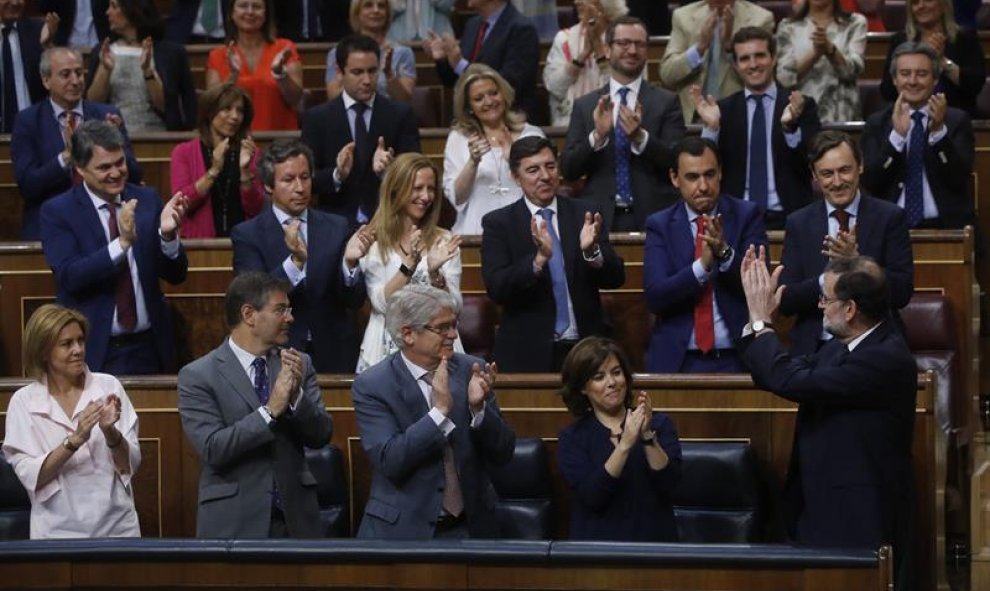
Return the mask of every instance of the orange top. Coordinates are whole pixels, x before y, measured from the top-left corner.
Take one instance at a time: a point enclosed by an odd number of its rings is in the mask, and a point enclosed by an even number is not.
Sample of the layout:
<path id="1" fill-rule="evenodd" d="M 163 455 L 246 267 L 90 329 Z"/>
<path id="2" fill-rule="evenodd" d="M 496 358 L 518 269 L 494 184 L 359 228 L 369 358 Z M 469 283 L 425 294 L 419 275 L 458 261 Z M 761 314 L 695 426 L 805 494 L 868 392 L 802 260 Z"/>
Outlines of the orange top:
<path id="1" fill-rule="evenodd" d="M 886 32 L 885 26 L 881 17 L 879 14 L 864 14 L 867 20 L 868 28 L 868 32 Z M 861 12 L 856 1 L 857 0 L 840 0 L 840 4 L 843 10 L 847 12 Z"/>
<path id="2" fill-rule="evenodd" d="M 278 37 L 274 42 L 265 46 L 254 71 L 250 70 L 243 52 L 237 44 L 233 46 L 241 60 L 242 68 L 236 82 L 252 99 L 254 114 L 251 127 L 252 131 L 287 130 L 296 130 L 300 127 L 296 110 L 285 101 L 271 72 L 271 64 L 276 56 L 287 46 L 291 48 L 286 64 L 300 62 L 300 57 L 293 41 Z M 207 69 L 217 71 L 221 80 L 226 80 L 230 73 L 226 55 L 226 45 L 212 49 L 208 54 Z"/>

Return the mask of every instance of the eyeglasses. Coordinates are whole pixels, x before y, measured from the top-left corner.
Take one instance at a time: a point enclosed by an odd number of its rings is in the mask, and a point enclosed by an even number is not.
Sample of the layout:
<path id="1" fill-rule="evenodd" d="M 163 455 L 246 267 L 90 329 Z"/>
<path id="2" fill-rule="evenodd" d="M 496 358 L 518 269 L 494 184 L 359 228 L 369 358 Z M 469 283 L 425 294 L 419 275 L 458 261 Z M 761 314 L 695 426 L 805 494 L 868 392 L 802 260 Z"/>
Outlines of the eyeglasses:
<path id="1" fill-rule="evenodd" d="M 819 303 L 822 307 L 826 306 L 834 302 L 840 301 L 844 301 L 843 299 L 836 297 L 827 297 L 823 294 L 820 294 L 819 299 L 818 298 Z"/>
<path id="2" fill-rule="evenodd" d="M 272 308 L 272 311 L 274 314 L 283 318 L 290 316 L 292 313 L 293 308 L 291 306 L 281 305 L 277 305 Z"/>
<path id="3" fill-rule="evenodd" d="M 427 324 L 421 327 L 440 336 L 448 335 L 452 332 L 457 333 L 458 323 L 456 319 L 455 321 L 441 324 L 436 326 L 432 326 Z"/>
<path id="4" fill-rule="evenodd" d="M 637 41 L 629 39 L 615 39 L 611 42 L 623 51 L 631 47 L 637 51 L 644 51 L 647 47 L 647 41 Z"/>

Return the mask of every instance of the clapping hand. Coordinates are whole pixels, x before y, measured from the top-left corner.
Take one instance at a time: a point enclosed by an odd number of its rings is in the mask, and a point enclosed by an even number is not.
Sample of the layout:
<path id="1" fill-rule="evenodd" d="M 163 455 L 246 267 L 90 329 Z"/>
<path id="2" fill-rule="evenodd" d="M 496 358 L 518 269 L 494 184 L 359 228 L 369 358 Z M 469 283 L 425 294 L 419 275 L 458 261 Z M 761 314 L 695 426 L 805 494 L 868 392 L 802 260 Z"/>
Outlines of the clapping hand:
<path id="1" fill-rule="evenodd" d="M 99 420 L 99 425 L 102 430 L 107 431 L 119 420 L 121 413 L 121 399 L 115 394 L 109 394 L 103 401 L 100 409 Z"/>
<path id="2" fill-rule="evenodd" d="M 788 99 L 788 103 L 781 116 L 781 124 L 785 131 L 792 131 L 796 126 L 805 106 L 805 99 L 800 91 L 795 90 L 791 92 Z"/>
<path id="3" fill-rule="evenodd" d="M 459 247 L 462 239 L 459 235 L 453 235 L 448 239 L 437 239 L 427 252 L 427 262 L 429 274 L 436 273 L 447 262 L 456 256 L 459 251 Z"/>
<path id="4" fill-rule="evenodd" d="M 830 235 L 826 235 L 823 242 L 822 254 L 829 259 L 858 256 L 858 245 L 856 235 L 857 229 L 857 225 L 852 225 L 849 231 L 844 231 L 840 230 L 834 238 Z"/>
<path id="5" fill-rule="evenodd" d="M 241 58 L 239 53 L 236 48 L 236 42 L 234 41 L 227 42 L 225 54 L 230 72 L 229 79 L 234 81 L 238 77 L 242 67 Z"/>
<path id="6" fill-rule="evenodd" d="M 547 261 L 551 258 L 553 249 L 553 241 L 546 223 L 538 220 L 535 216 L 531 219 L 531 233 L 534 244 L 537 246 L 537 252 L 533 263 L 542 270 Z"/>
<path id="7" fill-rule="evenodd" d="M 784 286 L 779 286 L 779 279 L 783 269 L 782 265 L 777 267 L 772 274 L 768 271 L 766 247 L 761 245 L 758 252 L 754 246 L 750 245 L 745 254 L 741 266 L 741 277 L 743 288 L 746 298 L 750 320 L 754 321 L 758 320 L 769 321 L 779 306 Z"/>
<path id="8" fill-rule="evenodd" d="M 44 48 L 50 47 L 60 25 L 60 18 L 56 12 L 49 12 L 44 15 L 44 22 L 40 34 L 40 45 Z"/>
<path id="9" fill-rule="evenodd" d="M 155 72 L 154 55 L 154 47 L 152 37 L 148 36 L 142 40 L 140 60 L 142 71 L 145 77 L 153 76 Z"/>
<path id="10" fill-rule="evenodd" d="M 468 385 L 468 402 L 471 410 L 475 413 L 480 412 L 483 408 L 484 403 L 492 389 L 496 379 L 497 373 L 497 368 L 495 363 L 486 363 L 483 369 L 477 362 L 472 365 L 472 375 Z"/>
<path id="11" fill-rule="evenodd" d="M 291 260 L 299 270 L 302 270 L 308 258 L 308 251 L 306 242 L 301 229 L 302 225 L 302 221 L 298 219 L 294 219 L 288 223 L 282 225 L 285 244 L 290 253 Z"/>
<path id="12" fill-rule="evenodd" d="M 163 208 L 160 218 L 160 229 L 163 239 L 169 241 L 175 239 L 177 230 L 181 227 L 182 223 L 185 218 L 188 206 L 188 199 L 180 190 L 172 196 Z"/>
<path id="13" fill-rule="evenodd" d="M 717 101 L 714 96 L 710 95 L 706 97 L 702 94 L 700 87 L 697 85 L 692 85 L 689 90 L 689 94 L 695 107 L 697 113 L 705 127 L 714 130 L 720 130 L 720 108 Z"/>
<path id="14" fill-rule="evenodd" d="M 586 256 L 590 256 L 597 245 L 603 221 L 601 214 L 597 212 L 593 214 L 586 211 L 583 225 L 580 233 L 579 240 L 580 247 Z"/>
<path id="15" fill-rule="evenodd" d="M 119 245 L 125 251 L 133 244 L 136 239 L 136 231 L 135 216 L 138 203 L 137 199 L 124 200 L 117 214 L 118 234 Z"/>
<path id="16" fill-rule="evenodd" d="M 342 147 L 338 153 L 336 159 L 336 169 L 338 178 L 341 182 L 347 179 L 353 166 L 354 155 L 356 143 L 353 140 Z"/>
<path id="17" fill-rule="evenodd" d="M 599 144 L 603 145 L 611 133 L 613 128 L 612 107 L 611 95 L 605 94 L 598 98 L 595 108 L 593 112 L 593 117 L 595 128 L 595 132 Z"/>
<path id="18" fill-rule="evenodd" d="M 384 138 L 379 136 L 377 146 L 372 159 L 372 167 L 375 174 L 381 175 L 388 166 L 394 160 L 395 156 L 394 148 L 386 148 Z"/>
<path id="19" fill-rule="evenodd" d="M 107 37 L 101 43 L 99 56 L 100 58 L 100 63 L 107 71 L 112 71 L 115 65 L 115 58 L 111 46 L 109 38 Z"/>
<path id="20" fill-rule="evenodd" d="M 359 262 L 368 252 L 375 239 L 374 232 L 369 229 L 367 225 L 361 225 L 348 240 L 345 249 L 344 255 L 345 261 L 349 268 L 353 269 L 357 266 Z"/>

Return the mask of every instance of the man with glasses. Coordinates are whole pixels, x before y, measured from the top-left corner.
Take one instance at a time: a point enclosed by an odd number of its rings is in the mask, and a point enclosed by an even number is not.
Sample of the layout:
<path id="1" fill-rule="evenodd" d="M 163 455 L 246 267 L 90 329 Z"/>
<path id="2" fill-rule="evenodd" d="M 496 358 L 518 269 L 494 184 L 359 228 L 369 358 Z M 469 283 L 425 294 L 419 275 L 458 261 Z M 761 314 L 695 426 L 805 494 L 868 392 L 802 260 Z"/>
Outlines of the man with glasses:
<path id="1" fill-rule="evenodd" d="M 606 231 L 642 231 L 648 215 L 675 202 L 677 197 L 667 177 L 673 145 L 684 136 L 685 127 L 676 96 L 669 91 L 654 87 L 644 81 L 643 74 L 647 58 L 648 32 L 641 20 L 631 17 L 620 17 L 610 23 L 605 35 L 611 78 L 606 86 L 575 100 L 568 129 L 562 165 L 563 177 L 570 182 L 585 178 L 581 197 L 594 201 L 600 206 Z"/>
<path id="2" fill-rule="evenodd" d="M 430 539 L 497 538 L 500 533 L 486 465 L 503 465 L 511 459 L 515 448 L 515 435 L 502 418 L 493 389 L 496 367 L 482 360 L 452 351 L 457 334 L 458 304 L 448 292 L 429 286 L 410 284 L 389 297 L 385 320 L 386 329 L 400 350 L 356 377 L 351 391 L 363 448 L 372 467 L 371 489 L 357 537 L 396 539 Z"/>
<path id="3" fill-rule="evenodd" d="M 824 328 L 820 297 L 824 292 L 826 264 L 837 259 L 860 255 L 870 256 L 885 270 L 890 289 L 890 301 L 897 326 L 900 320 L 895 311 L 908 304 L 913 291 L 913 258 L 906 214 L 894 204 L 863 194 L 860 190 L 862 159 L 858 145 L 845 133 L 837 131 L 822 131 L 811 143 L 810 156 L 813 174 L 820 186 L 825 199 L 805 207 L 787 216 L 781 264 L 784 268 L 779 282 L 785 287 L 780 305 L 782 314 L 797 316 L 790 332 L 791 352 L 795 354 L 812 354 L 833 335 Z"/>
<path id="4" fill-rule="evenodd" d="M 230 331 L 229 338 L 213 351 L 184 367 L 178 375 L 179 411 L 184 431 L 199 455 L 200 467 L 197 536 L 203 538 L 312 538 L 321 536 L 315 477 L 308 470 L 303 447 L 321 448 L 331 440 L 332 422 L 324 406 L 312 362 L 306 354 L 286 347 L 294 318 L 288 295 L 289 285 L 263 272 L 248 272 L 234 278 L 225 295 L 225 318 Z"/>

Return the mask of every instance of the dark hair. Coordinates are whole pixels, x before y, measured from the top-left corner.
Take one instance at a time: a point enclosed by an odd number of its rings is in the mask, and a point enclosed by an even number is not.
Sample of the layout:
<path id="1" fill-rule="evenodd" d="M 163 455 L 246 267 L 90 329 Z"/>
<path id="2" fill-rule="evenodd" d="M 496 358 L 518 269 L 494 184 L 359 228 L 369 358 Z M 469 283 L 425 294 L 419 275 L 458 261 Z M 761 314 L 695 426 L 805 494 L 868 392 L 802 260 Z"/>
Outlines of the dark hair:
<path id="1" fill-rule="evenodd" d="M 269 43 L 275 42 L 277 34 L 274 12 L 274 8 L 272 0 L 262 0 L 265 7 L 265 18 L 261 28 L 261 32 L 264 39 Z M 228 0 L 225 21 L 226 42 L 234 41 L 238 40 L 238 31 L 236 26 L 233 22 L 233 7 L 237 0 Z"/>
<path id="2" fill-rule="evenodd" d="M 381 58 L 380 47 L 376 41 L 369 36 L 361 34 L 351 34 L 344 37 L 337 43 L 335 55 L 336 63 L 342 73 L 345 69 L 349 55 L 356 52 L 367 52 L 374 53 L 380 62 Z"/>
<path id="3" fill-rule="evenodd" d="M 675 173 L 678 172 L 679 162 L 679 157 L 683 154 L 687 154 L 691 156 L 698 157 L 702 156 L 706 150 L 710 151 L 714 154 L 718 166 L 721 167 L 721 160 L 717 145 L 712 140 L 699 137 L 700 136 L 686 136 L 675 145 L 672 156 L 672 169 Z"/>
<path id="4" fill-rule="evenodd" d="M 559 392 L 564 403 L 571 414 L 579 417 L 589 414 L 592 409 L 590 401 L 584 391 L 587 382 L 592 379 L 609 356 L 614 355 L 619 363 L 626 380 L 625 407 L 630 408 L 633 401 L 632 372 L 628 357 L 623 350 L 614 340 L 593 336 L 581 339 L 567 355 L 563 363 L 561 377 L 562 386 Z"/>
<path id="5" fill-rule="evenodd" d="M 937 81 L 941 77 L 942 64 L 937 52 L 929 45 L 923 42 L 909 41 L 905 41 L 897 46 L 891 54 L 889 74 L 894 78 L 897 70 L 897 62 L 898 58 L 904 55 L 912 55 L 917 54 L 924 55 L 930 59 L 932 70 L 933 79 Z"/>
<path id="6" fill-rule="evenodd" d="M 253 105 L 250 97 L 245 91 L 235 84 L 231 83 L 225 83 L 204 91 L 199 98 L 199 108 L 197 126 L 201 139 L 208 142 L 211 137 L 211 129 L 212 121 L 219 112 L 232 106 L 238 99 L 242 99 L 243 109 L 243 119 L 236 136 L 243 137 L 250 128 L 253 117 Z"/>
<path id="7" fill-rule="evenodd" d="M 776 55 L 777 46 L 775 36 L 762 27 L 748 26 L 740 29 L 733 35 L 729 51 L 735 61 L 736 57 L 734 49 L 737 44 L 742 44 L 750 41 L 759 40 L 765 41 L 769 52 L 771 56 Z"/>
<path id="8" fill-rule="evenodd" d="M 288 282 L 274 277 L 265 272 L 255 271 L 249 271 L 235 277 L 227 287 L 224 302 L 226 323 L 229 329 L 239 325 L 242 319 L 241 314 L 241 309 L 245 304 L 259 310 L 267 303 L 269 297 L 273 292 L 280 291 L 288 294 L 291 288 Z"/>
<path id="9" fill-rule="evenodd" d="M 630 25 L 642 27 L 647 34 L 647 38 L 649 38 L 649 30 L 644 21 L 636 17 L 626 15 L 619 17 L 609 23 L 605 33 L 605 40 L 607 45 L 611 45 L 615 37 L 616 28 L 621 25 Z"/>
<path id="10" fill-rule="evenodd" d="M 836 130 L 825 130 L 818 133 L 811 142 L 809 149 L 809 162 L 813 168 L 818 161 L 823 158 L 826 153 L 844 144 L 848 145 L 853 153 L 857 165 L 860 165 L 862 161 L 862 155 L 859 145 L 849 135 L 844 132 Z"/>
<path id="11" fill-rule="evenodd" d="M 555 159 L 558 157 L 558 151 L 554 142 L 542 136 L 528 136 L 516 140 L 511 146 L 509 156 L 509 166 L 510 170 L 513 174 L 517 173 L 522 160 L 535 155 L 546 149 L 550 149 L 553 154 Z"/>
<path id="12" fill-rule="evenodd" d="M 92 158 L 94 146 L 98 146 L 107 151 L 122 150 L 125 144 L 123 136 L 117 126 L 112 123 L 102 120 L 88 120 L 79 125 L 72 134 L 71 141 L 71 155 L 73 163 L 80 167 L 85 167 Z"/>
<path id="13" fill-rule="evenodd" d="M 153 0 L 117 0 L 118 5 L 125 18 L 136 30 L 138 41 L 150 36 L 154 39 L 160 39 L 162 35 L 162 21 L 157 6 Z M 111 33 L 112 38 L 118 38 L 119 34 Z"/>
<path id="14" fill-rule="evenodd" d="M 888 317 L 890 310 L 890 297 L 888 285 L 884 271 L 871 257 L 865 256 L 833 258 L 825 268 L 825 273 L 832 273 L 838 276 L 835 285 L 835 297 L 840 300 L 856 302 L 858 314 L 873 324 Z"/>
<path id="15" fill-rule="evenodd" d="M 839 0 L 832 0 L 832 5 L 833 17 L 837 23 L 845 23 L 850 20 L 851 14 L 842 9 L 841 4 Z M 798 10 L 792 18 L 788 19 L 793 21 L 804 20 L 808 15 L 810 11 L 810 2 L 804 0 Z"/>
<path id="16" fill-rule="evenodd" d="M 259 164 L 259 174 L 265 187 L 273 187 L 275 180 L 275 166 L 297 156 L 302 155 L 306 157 L 311 175 L 313 171 L 313 154 L 309 146 L 298 139 L 278 139 L 265 149 Z"/>

